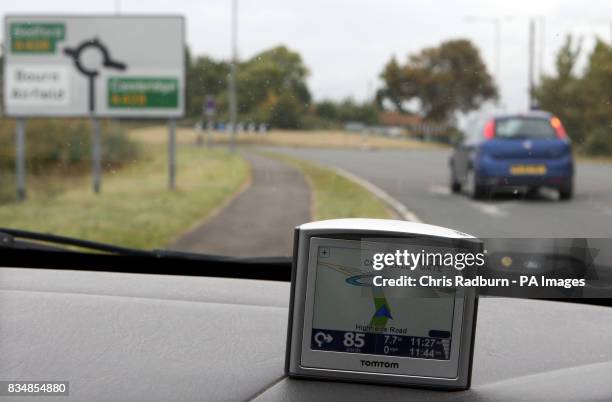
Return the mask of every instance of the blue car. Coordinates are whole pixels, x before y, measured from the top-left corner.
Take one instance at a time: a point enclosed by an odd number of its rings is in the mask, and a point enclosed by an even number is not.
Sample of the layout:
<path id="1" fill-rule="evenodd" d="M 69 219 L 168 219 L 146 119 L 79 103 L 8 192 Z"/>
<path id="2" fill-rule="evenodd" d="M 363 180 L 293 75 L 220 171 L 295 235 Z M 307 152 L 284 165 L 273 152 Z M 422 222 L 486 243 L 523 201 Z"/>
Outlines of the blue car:
<path id="1" fill-rule="evenodd" d="M 570 199 L 573 195 L 574 164 L 571 143 L 560 120 L 550 113 L 542 111 L 532 111 L 522 114 L 483 114 L 471 120 L 464 131 L 464 137 L 455 148 L 450 160 L 450 180 L 451 190 L 456 193 L 465 190 L 473 199 L 486 198 L 496 190 L 509 189 L 521 189 L 533 194 L 537 193 L 540 187 L 551 187 L 558 190 L 560 199 L 565 200 Z"/>

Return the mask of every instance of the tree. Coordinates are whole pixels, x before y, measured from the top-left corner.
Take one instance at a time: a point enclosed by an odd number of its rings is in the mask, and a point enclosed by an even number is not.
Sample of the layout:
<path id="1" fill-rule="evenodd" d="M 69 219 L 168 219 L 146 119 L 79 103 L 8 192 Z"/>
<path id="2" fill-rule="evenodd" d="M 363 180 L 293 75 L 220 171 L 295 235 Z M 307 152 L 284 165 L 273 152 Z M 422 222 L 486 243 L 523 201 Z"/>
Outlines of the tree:
<path id="1" fill-rule="evenodd" d="M 239 119 L 250 119 L 266 122 L 271 118 L 270 114 L 278 101 L 285 106 L 291 104 L 290 109 L 295 107 L 299 113 L 304 113 L 308 107 L 311 100 L 311 96 L 306 83 L 306 79 L 309 73 L 299 54 L 283 46 L 278 46 L 262 52 L 237 65 L 237 98 Z M 223 119 L 227 118 L 228 102 L 228 78 L 231 64 L 223 61 L 219 61 L 207 56 L 201 56 L 192 61 L 188 48 L 186 52 L 187 96 L 187 113 L 191 117 L 201 116 L 203 104 L 207 95 L 211 95 L 215 97 L 217 109 L 217 118 Z M 287 94 L 293 99 L 281 98 L 283 94 Z"/>
<path id="2" fill-rule="evenodd" d="M 554 113 L 561 119 L 568 133 L 573 140 L 580 142 L 584 140 L 582 111 L 584 108 L 584 100 L 580 85 L 580 80 L 575 71 L 578 58 L 581 52 L 581 39 L 576 44 L 571 35 L 567 35 L 564 45 L 563 45 L 557 54 L 555 63 L 556 71 L 556 76 L 543 76 L 540 83 L 534 90 L 534 96 L 540 108 Z"/>
<path id="3" fill-rule="evenodd" d="M 303 106 L 297 98 L 288 92 L 284 92 L 277 97 L 269 112 L 269 117 L 268 121 L 272 127 L 287 129 L 296 129 L 301 128 L 304 109 Z"/>
<path id="4" fill-rule="evenodd" d="M 315 116 L 323 120 L 328 123 L 332 123 L 339 124 L 349 122 L 360 122 L 365 124 L 374 125 L 378 123 L 378 114 L 379 110 L 376 104 L 372 102 L 366 101 L 362 103 L 357 102 L 349 97 L 340 102 L 336 102 L 329 100 L 325 100 L 320 102 L 315 105 L 314 112 Z"/>
<path id="5" fill-rule="evenodd" d="M 359 103 L 350 98 L 347 98 L 337 106 L 338 114 L 337 120 L 343 123 L 350 121 L 358 122 L 366 124 L 373 125 L 378 123 L 378 109 L 375 104 L 369 102 Z"/>
<path id="6" fill-rule="evenodd" d="M 331 121 L 334 121 L 338 119 L 338 109 L 337 104 L 330 100 L 325 100 L 316 104 L 315 111 L 315 115 L 320 118 Z"/>
<path id="7" fill-rule="evenodd" d="M 376 101 L 379 107 L 382 108 L 384 99 L 388 99 L 397 111 L 404 112 L 404 108 L 403 105 L 405 98 L 403 91 L 403 77 L 402 70 L 395 57 L 393 57 L 385 67 L 381 75 L 381 77 L 385 83 L 385 87 L 379 90 L 376 95 Z"/>
<path id="8" fill-rule="evenodd" d="M 427 48 L 409 57 L 405 65 L 399 65 L 394 57 L 384 68 L 380 76 L 385 84 L 377 93 L 377 101 L 382 106 L 387 99 L 399 112 L 405 112 L 407 102 L 418 101 L 420 108 L 419 112 L 432 121 L 451 122 L 456 111 L 467 112 L 479 108 L 485 101 L 497 99 L 498 95 L 497 89 L 481 58 L 478 50 L 470 41 L 461 39 L 444 42 L 439 46 Z"/>
<path id="9" fill-rule="evenodd" d="M 309 73 L 299 54 L 290 50 L 284 46 L 278 46 L 256 55 L 238 66 L 237 84 L 238 88 L 238 107 L 240 113 L 247 114 L 252 112 L 272 94 L 279 96 L 287 94 L 298 103 L 303 111 L 307 108 L 311 100 L 311 96 L 306 83 L 306 79 Z"/>
<path id="10" fill-rule="evenodd" d="M 564 44 L 558 52 L 556 59 L 556 71 L 554 75 L 545 76 L 534 92 L 535 97 L 540 107 L 557 115 L 563 123 L 569 136 L 577 144 L 584 145 L 584 149 L 589 153 L 612 153 L 612 127 L 609 120 L 612 115 L 611 97 L 612 85 L 612 47 L 604 42 L 598 39 L 587 61 L 587 65 L 582 73 L 576 72 L 576 64 L 581 52 L 581 39 L 576 44 L 573 38 L 568 35 Z"/>
<path id="11" fill-rule="evenodd" d="M 221 94 L 227 91 L 227 79 L 229 72 L 229 64 L 222 61 L 217 61 L 207 56 L 201 56 L 196 58 L 194 62 L 190 64 L 187 70 L 187 82 L 188 116 L 200 116 L 202 112 L 202 107 L 207 95 L 211 95 L 217 97 Z M 217 106 L 221 103 L 217 101 Z"/>
<path id="12" fill-rule="evenodd" d="M 583 116 L 585 125 L 585 131 L 590 134 L 597 130 L 603 129 L 607 129 L 609 144 L 612 143 L 612 126 L 611 122 L 612 116 L 612 46 L 598 39 L 591 54 L 581 82 L 582 96 L 584 100 L 585 107 Z M 610 145 L 607 149 L 612 149 Z"/>
<path id="13" fill-rule="evenodd" d="M 0 82 L 4 83 L 4 55 L 2 54 L 0 54 Z M 3 106 L 4 108 L 3 101 L 3 96 L 0 96 L 0 112 L 3 112 Z"/>

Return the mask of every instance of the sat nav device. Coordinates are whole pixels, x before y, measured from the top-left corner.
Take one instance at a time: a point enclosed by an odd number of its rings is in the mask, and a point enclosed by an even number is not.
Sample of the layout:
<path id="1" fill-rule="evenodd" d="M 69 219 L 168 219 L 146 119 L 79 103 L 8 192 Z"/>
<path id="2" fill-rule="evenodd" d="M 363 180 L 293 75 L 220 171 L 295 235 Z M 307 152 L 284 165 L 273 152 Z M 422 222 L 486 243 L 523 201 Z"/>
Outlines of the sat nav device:
<path id="1" fill-rule="evenodd" d="M 405 221 L 369 219 L 339 219 L 302 224 L 295 231 L 290 306 L 285 371 L 291 377 L 309 378 L 402 385 L 444 389 L 466 389 L 470 387 L 474 338 L 478 297 L 473 289 L 462 287 L 410 286 L 379 286 L 384 279 L 394 279 L 393 284 L 402 284 L 405 278 L 425 276 L 428 281 L 451 276 L 460 269 L 440 265 L 439 261 L 426 263 L 425 256 L 452 255 L 482 252 L 482 241 L 452 229 Z M 420 263 L 397 265 L 394 256 L 404 257 L 409 252 L 413 258 L 423 258 Z M 381 255 L 389 255 L 385 268 L 380 268 Z"/>

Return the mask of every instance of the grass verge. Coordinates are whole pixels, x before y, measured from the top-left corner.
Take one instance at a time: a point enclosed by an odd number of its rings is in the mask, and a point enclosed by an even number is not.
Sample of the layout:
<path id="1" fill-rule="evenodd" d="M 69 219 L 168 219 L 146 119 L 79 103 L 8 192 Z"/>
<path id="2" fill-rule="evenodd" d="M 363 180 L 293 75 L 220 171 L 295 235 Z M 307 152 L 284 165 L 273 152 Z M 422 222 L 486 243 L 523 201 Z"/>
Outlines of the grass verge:
<path id="1" fill-rule="evenodd" d="M 312 211 L 313 219 L 317 220 L 358 217 L 363 218 L 395 218 L 395 214 L 379 199 L 367 190 L 354 182 L 336 173 L 332 170 L 321 166 L 315 163 L 273 152 L 260 152 L 265 155 L 285 162 L 297 168 L 304 174 L 313 194 L 313 204 Z"/>
<path id="2" fill-rule="evenodd" d="M 239 154 L 229 154 L 224 150 L 207 150 L 190 146 L 179 146 L 177 150 L 177 188 L 174 192 L 167 189 L 167 148 L 160 144 L 149 144 L 142 145 L 142 155 L 137 160 L 114 172 L 104 172 L 101 195 L 94 195 L 91 190 L 89 176 L 73 178 L 47 176 L 28 178 L 29 199 L 25 202 L 0 205 L 0 226 L 39 231 L 110 243 L 130 247 L 147 248 L 164 247 L 195 222 L 205 219 L 215 208 L 241 188 L 249 177 L 249 165 Z M 38 191 L 37 183 L 59 182 L 65 187 L 54 192 Z"/>

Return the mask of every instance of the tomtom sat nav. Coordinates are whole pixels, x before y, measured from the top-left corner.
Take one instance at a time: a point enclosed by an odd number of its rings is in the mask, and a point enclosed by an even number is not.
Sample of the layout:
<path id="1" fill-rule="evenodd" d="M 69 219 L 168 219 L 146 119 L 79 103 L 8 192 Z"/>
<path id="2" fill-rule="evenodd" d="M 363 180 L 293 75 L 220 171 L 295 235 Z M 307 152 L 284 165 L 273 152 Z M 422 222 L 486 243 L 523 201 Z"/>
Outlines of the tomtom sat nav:
<path id="1" fill-rule="evenodd" d="M 472 236 L 446 228 L 404 221 L 365 219 L 341 219 L 307 223 L 296 228 L 295 234 L 285 371 L 291 377 L 298 377 L 392 384 L 449 389 L 465 389 L 470 387 L 473 346 L 477 307 L 477 298 L 473 289 L 408 286 L 376 286 L 382 283 L 398 283 L 402 277 L 427 274 L 429 278 L 448 274 L 439 265 L 424 263 L 426 257 L 464 252 L 482 252 L 482 242 Z M 408 256 L 421 262 L 411 266 L 396 266 L 392 256 Z M 378 266 L 385 256 L 389 256 L 384 270 Z"/>

